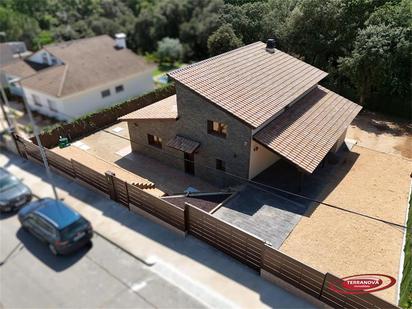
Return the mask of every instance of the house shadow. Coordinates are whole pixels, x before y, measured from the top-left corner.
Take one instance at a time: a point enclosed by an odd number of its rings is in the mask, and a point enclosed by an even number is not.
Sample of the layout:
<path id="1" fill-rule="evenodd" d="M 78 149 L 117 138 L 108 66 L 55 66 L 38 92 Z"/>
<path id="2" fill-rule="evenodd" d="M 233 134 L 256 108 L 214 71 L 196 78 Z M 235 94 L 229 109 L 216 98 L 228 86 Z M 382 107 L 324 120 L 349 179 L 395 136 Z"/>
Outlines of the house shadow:
<path id="1" fill-rule="evenodd" d="M 165 247 L 189 258 L 259 294 L 261 301 L 271 307 L 296 308 L 295 302 L 291 302 L 289 297 L 285 297 L 285 290 L 261 278 L 259 273 L 219 250 L 190 235 L 183 237 L 167 228 L 140 215 L 131 213 L 125 208 L 101 195 L 97 194 L 62 176 L 54 174 L 54 180 L 56 187 L 66 190 L 71 196 L 88 204 L 104 216 L 121 223 L 125 227 Z M 87 251 L 80 252 L 72 256 L 62 257 L 54 257 L 45 245 L 26 232 L 20 229 L 17 236 L 27 249 L 49 267 L 58 272 L 68 268 L 79 260 Z M 23 165 L 26 170 L 40 178 L 44 182 L 48 184 L 49 180 L 45 174 L 42 165 L 28 162 L 19 158 L 13 160 L 13 164 Z"/>
<path id="2" fill-rule="evenodd" d="M 294 207 L 286 210 L 310 217 L 316 208 L 339 184 L 351 169 L 359 156 L 358 153 L 350 151 L 345 143 L 337 153 L 329 153 L 315 170 L 312 174 L 306 174 L 302 175 L 295 166 L 284 160 L 280 160 L 264 171 L 253 179 L 254 185 L 266 191 L 272 192 L 296 203 L 303 207 L 298 207 L 297 213 Z M 303 209 L 305 209 L 304 213 L 299 213 Z"/>
<path id="3" fill-rule="evenodd" d="M 408 120 L 379 114 L 371 111 L 362 110 L 358 116 L 353 120 L 352 125 L 358 127 L 360 130 L 377 135 L 385 134 L 389 134 L 393 136 L 399 136 L 412 135 L 412 123 Z"/>
<path id="4" fill-rule="evenodd" d="M 71 254 L 62 256 L 54 256 L 49 249 L 47 245 L 39 240 L 34 236 L 22 228 L 20 228 L 16 234 L 17 239 L 23 244 L 26 249 L 40 261 L 51 269 L 57 272 L 61 272 L 65 270 L 73 265 L 81 259 L 91 249 L 91 245 L 86 246 L 75 252 Z"/>

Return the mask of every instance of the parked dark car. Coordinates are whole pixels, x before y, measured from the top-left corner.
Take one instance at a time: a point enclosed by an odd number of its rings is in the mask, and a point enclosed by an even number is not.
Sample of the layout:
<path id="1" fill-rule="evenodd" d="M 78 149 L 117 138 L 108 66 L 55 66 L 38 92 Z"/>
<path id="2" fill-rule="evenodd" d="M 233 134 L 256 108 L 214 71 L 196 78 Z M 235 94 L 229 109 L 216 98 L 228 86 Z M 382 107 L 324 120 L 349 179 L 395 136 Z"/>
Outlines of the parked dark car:
<path id="1" fill-rule="evenodd" d="M 91 223 L 83 217 L 77 212 L 65 204 L 64 202 L 48 198 L 29 203 L 18 212 L 18 218 L 23 227 L 44 242 L 48 244 L 50 251 L 55 255 L 71 253 L 89 244 L 93 234 Z"/>
<path id="2" fill-rule="evenodd" d="M 0 212 L 7 212 L 16 210 L 20 208 L 27 203 L 31 201 L 32 197 L 32 191 L 16 177 L 3 168 L 0 168 Z"/>

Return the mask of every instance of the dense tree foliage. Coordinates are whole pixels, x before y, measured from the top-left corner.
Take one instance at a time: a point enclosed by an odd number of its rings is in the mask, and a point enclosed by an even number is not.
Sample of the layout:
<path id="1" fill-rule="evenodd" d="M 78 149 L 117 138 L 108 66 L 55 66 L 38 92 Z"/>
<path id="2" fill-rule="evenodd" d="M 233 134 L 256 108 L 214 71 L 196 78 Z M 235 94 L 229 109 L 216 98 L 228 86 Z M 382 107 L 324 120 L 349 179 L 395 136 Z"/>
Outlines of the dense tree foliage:
<path id="1" fill-rule="evenodd" d="M 181 60 L 183 56 L 183 49 L 182 45 L 179 40 L 180 39 L 173 39 L 168 37 L 164 37 L 160 42 L 159 40 L 156 54 L 161 64 L 162 63 L 169 63 L 173 64 L 176 62 Z"/>
<path id="2" fill-rule="evenodd" d="M 188 62 L 200 60 L 259 40 L 265 41 L 269 37 L 275 37 L 279 49 L 294 55 L 330 73 L 324 83 L 336 91 L 372 109 L 393 113 L 406 117 L 411 117 L 410 55 L 411 51 L 411 0 L 198 0 L 0 0 L 0 36 L 0 40 L 24 40 L 33 50 L 53 41 L 68 40 L 102 34 L 126 33 L 129 47 L 139 52 L 162 56 L 162 61 L 173 61 L 182 59 Z"/>

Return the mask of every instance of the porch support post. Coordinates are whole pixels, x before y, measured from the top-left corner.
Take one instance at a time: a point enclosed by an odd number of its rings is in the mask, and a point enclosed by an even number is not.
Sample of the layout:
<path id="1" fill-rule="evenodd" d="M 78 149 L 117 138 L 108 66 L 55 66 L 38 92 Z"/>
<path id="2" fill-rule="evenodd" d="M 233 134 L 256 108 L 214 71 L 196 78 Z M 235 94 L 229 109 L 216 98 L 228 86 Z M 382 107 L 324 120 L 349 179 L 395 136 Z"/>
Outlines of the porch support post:
<path id="1" fill-rule="evenodd" d="M 303 189 L 304 176 L 305 176 L 304 172 L 300 170 L 299 173 L 299 187 L 298 189 L 300 193 Z"/>

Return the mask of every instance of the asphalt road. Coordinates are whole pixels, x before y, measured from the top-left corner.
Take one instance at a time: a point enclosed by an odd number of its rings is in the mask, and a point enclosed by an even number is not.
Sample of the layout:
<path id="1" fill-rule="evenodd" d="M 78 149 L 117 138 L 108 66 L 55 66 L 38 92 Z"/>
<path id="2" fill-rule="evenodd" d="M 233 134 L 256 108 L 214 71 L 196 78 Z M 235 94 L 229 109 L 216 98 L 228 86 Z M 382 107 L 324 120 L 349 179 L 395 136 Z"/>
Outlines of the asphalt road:
<path id="1" fill-rule="evenodd" d="M 102 307 L 107 308 L 125 308 L 129 307 L 138 308 L 204 308 L 202 304 L 178 288 L 151 271 L 150 267 L 142 263 L 99 236 L 95 235 L 91 248 L 86 248 L 71 256 L 56 257 L 51 254 L 46 246 L 20 227 L 16 215 L 0 215 L 0 264 L 4 262 L 0 267 L 0 308 L 44 308 L 55 307 L 90 308 Z"/>

